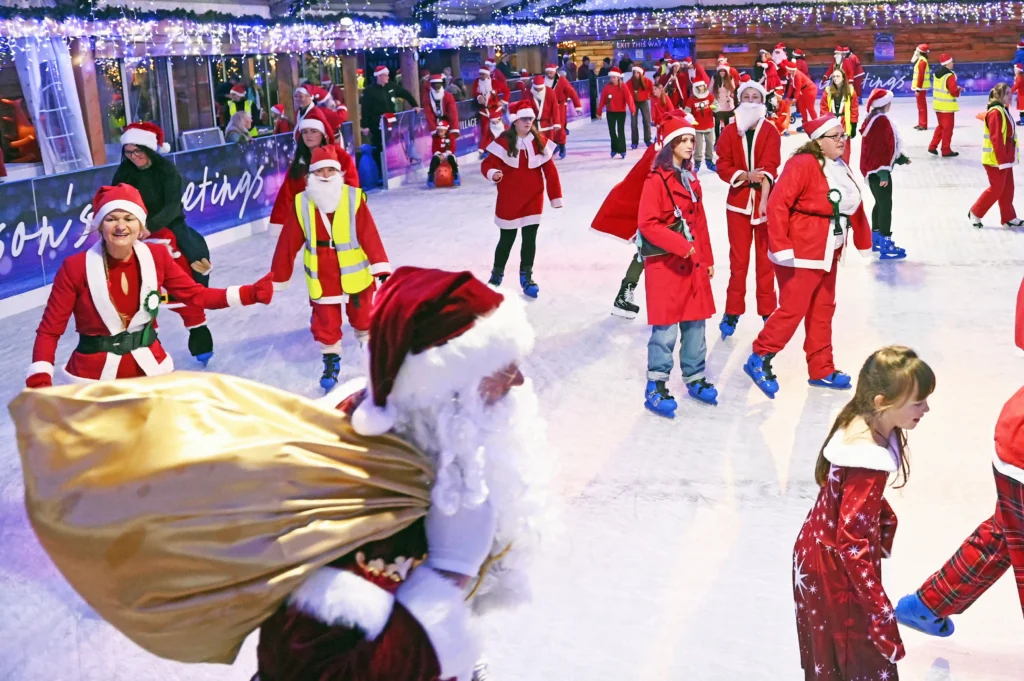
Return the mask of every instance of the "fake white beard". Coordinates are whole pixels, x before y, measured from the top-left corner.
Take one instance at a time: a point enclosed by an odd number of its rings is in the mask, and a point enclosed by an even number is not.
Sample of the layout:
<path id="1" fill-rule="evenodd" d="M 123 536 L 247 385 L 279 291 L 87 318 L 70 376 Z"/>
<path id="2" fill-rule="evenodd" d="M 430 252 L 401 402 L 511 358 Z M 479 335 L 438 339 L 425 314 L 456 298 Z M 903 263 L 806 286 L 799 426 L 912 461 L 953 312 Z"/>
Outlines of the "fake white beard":
<path id="1" fill-rule="evenodd" d="M 762 103 L 744 102 L 738 105 L 735 110 L 735 116 L 738 130 L 742 133 L 754 127 L 760 120 L 765 118 L 767 112 L 766 105 Z"/>
<path id="2" fill-rule="evenodd" d="M 513 388 L 505 398 L 490 406 L 485 405 L 479 395 L 476 381 L 438 406 L 408 409 L 396 404 L 400 416 L 395 430 L 424 450 L 437 466 L 437 476 L 431 493 L 432 505 L 443 513 L 452 514 L 462 506 L 473 507 L 489 501 L 497 514 L 497 529 L 490 552 L 493 557 L 512 545 L 505 556 L 492 564 L 473 600 L 473 608 L 478 613 L 498 608 L 509 608 L 529 600 L 531 593 L 529 578 L 532 559 L 537 550 L 542 528 L 549 529 L 551 524 L 545 513 L 551 455 L 545 433 L 546 425 L 540 416 L 539 403 L 531 381 L 527 380 L 524 385 Z"/>
<path id="3" fill-rule="evenodd" d="M 311 173 L 307 179 L 306 193 L 317 208 L 329 214 L 334 213 L 339 205 L 344 187 L 343 177 L 340 173 L 329 178 L 322 178 Z"/>
<path id="4" fill-rule="evenodd" d="M 783 51 L 773 51 L 772 56 L 772 60 L 777 66 L 786 59 L 786 53 Z"/>
<path id="5" fill-rule="evenodd" d="M 490 77 L 481 77 L 478 82 L 478 93 L 488 98 L 491 93 L 492 89 L 492 83 Z"/>
<path id="6" fill-rule="evenodd" d="M 554 85 L 554 79 L 550 77 L 546 76 L 545 77 L 545 86 L 548 87 L 553 87 Z"/>
<path id="7" fill-rule="evenodd" d="M 433 100 L 438 102 L 442 101 L 445 93 L 444 89 L 436 90 L 433 88 L 431 88 L 430 93 Z"/>

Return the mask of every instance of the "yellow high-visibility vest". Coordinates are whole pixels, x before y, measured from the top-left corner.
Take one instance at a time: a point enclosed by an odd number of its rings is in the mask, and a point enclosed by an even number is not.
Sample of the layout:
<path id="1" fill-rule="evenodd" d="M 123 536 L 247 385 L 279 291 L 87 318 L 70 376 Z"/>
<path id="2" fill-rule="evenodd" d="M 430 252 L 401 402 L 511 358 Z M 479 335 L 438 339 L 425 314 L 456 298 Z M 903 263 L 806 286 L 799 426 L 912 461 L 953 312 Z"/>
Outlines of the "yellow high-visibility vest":
<path id="1" fill-rule="evenodd" d="M 947 81 L 954 74 L 948 72 L 942 76 L 935 79 L 933 89 L 933 107 L 936 112 L 955 112 L 959 110 L 957 99 L 952 96 L 947 86 Z"/>
<path id="2" fill-rule="evenodd" d="M 372 276 L 367 256 L 359 244 L 356 232 L 356 214 L 359 206 L 365 202 L 365 194 L 358 188 L 345 186 L 340 203 L 334 213 L 330 235 L 337 255 L 341 276 L 342 289 L 345 294 L 354 295 L 362 292 L 372 285 Z M 310 300 L 319 300 L 323 295 L 323 289 L 319 280 L 316 229 L 316 208 L 303 191 L 295 199 L 296 212 L 305 238 L 303 259 Z"/>
<path id="3" fill-rule="evenodd" d="M 845 132 L 847 136 L 851 135 L 854 125 L 851 114 L 852 100 L 853 97 L 852 88 L 850 88 L 850 94 L 845 98 L 844 109 L 844 116 Z M 830 88 L 825 88 L 826 106 L 829 113 L 834 113 L 833 100 Z"/>
<path id="4" fill-rule="evenodd" d="M 982 161 L 984 165 L 996 167 L 1000 167 L 1001 164 L 997 160 L 988 125 L 986 116 L 983 122 L 984 129 Z M 1014 163 L 1019 159 L 1019 150 L 1015 132 L 1015 124 L 1009 115 L 1008 111 L 1000 105 L 998 108 L 1001 114 L 1002 128 L 999 133 L 1001 137 L 1006 138 L 1008 128 L 1011 132 L 1010 137 L 1013 141 L 1016 152 Z"/>
<path id="5" fill-rule="evenodd" d="M 233 99 L 228 101 L 229 118 L 237 113 L 238 109 L 237 104 Z M 252 110 L 253 104 L 251 100 L 246 99 L 244 109 L 252 118 L 253 116 Z M 253 117 L 252 125 L 250 132 L 250 136 L 255 137 L 258 135 L 255 119 Z"/>
<path id="6" fill-rule="evenodd" d="M 931 73 L 930 73 L 928 60 L 922 55 L 914 65 L 915 70 L 921 65 L 923 65 L 923 74 L 921 90 L 927 90 L 931 88 Z"/>

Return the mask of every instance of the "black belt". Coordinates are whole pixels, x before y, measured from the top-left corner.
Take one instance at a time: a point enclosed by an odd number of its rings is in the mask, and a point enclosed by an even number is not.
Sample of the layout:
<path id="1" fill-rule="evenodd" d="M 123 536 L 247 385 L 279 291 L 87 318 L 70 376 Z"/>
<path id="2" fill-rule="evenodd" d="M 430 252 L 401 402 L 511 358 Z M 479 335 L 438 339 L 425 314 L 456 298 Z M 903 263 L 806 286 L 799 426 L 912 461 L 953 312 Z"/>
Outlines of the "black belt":
<path id="1" fill-rule="evenodd" d="M 333 248 L 334 244 L 330 241 L 316 240 L 316 246 L 320 248 Z"/>
<path id="2" fill-rule="evenodd" d="M 151 346 L 157 339 L 157 333 L 151 320 L 143 329 L 133 332 L 125 331 L 112 336 L 102 336 L 80 335 L 77 351 L 82 354 L 112 353 L 121 357 L 139 348 Z"/>

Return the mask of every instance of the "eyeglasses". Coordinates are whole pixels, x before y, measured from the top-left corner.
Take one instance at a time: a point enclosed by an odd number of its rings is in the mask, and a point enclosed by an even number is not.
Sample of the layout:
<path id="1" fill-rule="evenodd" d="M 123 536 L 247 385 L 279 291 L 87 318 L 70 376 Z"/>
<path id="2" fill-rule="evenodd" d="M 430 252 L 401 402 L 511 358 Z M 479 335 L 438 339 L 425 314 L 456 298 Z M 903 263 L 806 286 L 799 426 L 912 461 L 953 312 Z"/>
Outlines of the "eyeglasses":
<path id="1" fill-rule="evenodd" d="M 131 150 L 125 149 L 123 154 L 127 157 L 145 157 L 145 152 L 141 148 L 136 147 L 136 148 Z"/>
<path id="2" fill-rule="evenodd" d="M 822 139 L 823 138 L 831 139 L 837 141 L 844 141 L 849 139 L 848 135 L 844 133 L 840 133 L 835 135 L 822 135 Z"/>

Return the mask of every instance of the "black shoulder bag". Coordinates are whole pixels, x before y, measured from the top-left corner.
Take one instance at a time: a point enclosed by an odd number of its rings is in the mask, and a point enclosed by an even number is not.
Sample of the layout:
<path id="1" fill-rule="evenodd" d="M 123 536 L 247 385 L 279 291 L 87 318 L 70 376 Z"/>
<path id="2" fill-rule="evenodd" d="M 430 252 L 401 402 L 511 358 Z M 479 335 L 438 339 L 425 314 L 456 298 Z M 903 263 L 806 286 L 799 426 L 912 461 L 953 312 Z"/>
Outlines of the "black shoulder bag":
<path id="1" fill-rule="evenodd" d="M 685 220 L 683 219 L 681 211 L 675 203 L 664 175 L 660 175 L 664 184 L 670 200 L 673 206 L 674 214 L 676 218 L 675 222 L 668 226 L 668 229 L 684 236 L 689 242 L 693 242 L 694 238 Z M 637 240 L 639 252 L 641 258 L 664 255 L 669 252 L 651 242 L 643 238 L 638 229 Z"/>

